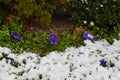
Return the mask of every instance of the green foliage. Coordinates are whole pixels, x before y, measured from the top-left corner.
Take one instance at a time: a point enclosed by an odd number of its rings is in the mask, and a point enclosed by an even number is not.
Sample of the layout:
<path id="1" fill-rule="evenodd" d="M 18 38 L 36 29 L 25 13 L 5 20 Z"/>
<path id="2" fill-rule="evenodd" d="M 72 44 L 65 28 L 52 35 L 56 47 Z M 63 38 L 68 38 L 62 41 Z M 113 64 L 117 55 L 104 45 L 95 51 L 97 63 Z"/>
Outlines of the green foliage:
<path id="1" fill-rule="evenodd" d="M 55 11 L 56 7 L 55 4 L 55 0 L 50 0 L 52 1 L 46 0 L 13 0 L 15 1 L 9 0 L 0 0 L 0 14 L 8 14 L 6 15 L 10 14 L 15 15 L 19 17 L 20 17 L 21 20 L 25 21 L 27 19 L 35 19 L 37 18 L 39 23 L 43 26 L 47 26 L 48 27 L 50 23 L 51 19 L 51 12 L 52 14 L 54 9 Z"/>
<path id="2" fill-rule="evenodd" d="M 8 24 L 0 26 L 0 44 L 1 46 L 5 45 L 3 46 L 8 46 L 7 42 L 8 44 L 10 39 L 9 36 L 9 30 L 7 26 L 6 28 L 7 25 Z"/>
<path id="3" fill-rule="evenodd" d="M 1 16 L 0 17 L 0 25 L 2 25 L 2 21 L 4 20 L 4 15 L 3 15 Z"/>
<path id="4" fill-rule="evenodd" d="M 8 14 L 8 13 L 10 9 L 12 4 L 12 0 L 0 0 L 0 15 L 6 14 L 4 15 Z"/>
<path id="5" fill-rule="evenodd" d="M 79 32 L 75 34 L 71 34 L 67 31 L 65 31 L 62 33 L 58 33 L 59 41 L 58 39 L 58 44 L 56 45 L 52 45 L 50 44 L 49 35 L 50 33 L 49 32 L 45 32 L 39 31 L 34 34 L 30 34 L 22 33 L 20 25 L 16 24 L 12 24 L 11 27 L 12 28 L 8 28 L 10 27 L 7 23 L 6 25 L 2 25 L 0 30 L 0 34 L 3 34 L 0 37 L 0 43 L 1 41 L 0 46 L 10 47 L 9 48 L 15 53 L 22 53 L 24 51 L 37 53 L 41 56 L 47 55 L 49 52 L 54 51 L 62 51 L 66 48 L 72 46 L 76 46 L 76 47 L 80 46 L 83 42 L 82 37 L 83 32 Z M 22 35 L 25 38 L 20 41 L 11 42 L 10 37 L 10 33 L 14 31 L 15 31 Z M 14 65 L 18 66 L 16 64 L 16 63 Z M 4 37 L 3 35 L 4 33 Z"/>
<path id="6" fill-rule="evenodd" d="M 62 51 L 66 49 L 67 47 L 76 46 L 77 47 L 83 44 L 82 35 L 81 37 L 82 33 L 82 32 L 77 33 L 75 34 L 71 34 L 67 31 L 62 32 L 60 35 L 60 33 L 58 34 L 59 40 L 58 41 L 58 45 L 51 45 L 50 43 L 45 47 L 49 47 L 49 49 L 47 48 L 48 51 L 46 52 L 57 51 Z"/>
<path id="7" fill-rule="evenodd" d="M 54 0 L 52 1 L 37 0 L 21 0 L 23 1 L 19 0 L 16 0 L 17 5 L 16 3 L 14 6 L 14 7 L 17 11 L 18 12 L 18 16 L 19 16 L 23 19 L 24 19 L 28 18 L 26 19 L 34 18 L 32 19 L 37 18 L 38 18 L 40 24 L 44 26 L 49 26 L 51 19 L 51 14 L 49 13 L 52 13 L 55 8 L 54 4 Z"/>
<path id="8" fill-rule="evenodd" d="M 94 26 L 89 25 L 89 26 L 85 28 L 85 30 L 89 31 L 93 36 L 94 34 L 95 40 L 106 39 L 111 45 L 113 43 L 114 39 L 120 39 L 118 35 L 120 32 L 120 26 L 119 25 L 115 26 L 113 30 L 112 31 L 108 31 L 108 28 L 100 28 L 94 25 Z"/>
<path id="9" fill-rule="evenodd" d="M 15 0 L 13 3 L 12 0 L 2 0 L 4 1 L 0 1 L 0 4 L 5 7 L 0 7 L 0 10 L 2 14 L 2 16 L 0 16 L 0 46 L 3 46 L 11 48 L 14 53 L 21 53 L 24 51 L 37 53 L 41 56 L 47 55 L 49 52 L 54 51 L 62 51 L 66 48 L 72 46 L 78 47 L 79 46 L 83 44 L 83 39 L 82 37 L 85 30 L 90 32 L 93 36 L 94 35 L 96 40 L 101 39 L 106 39 L 110 42 L 108 43 L 112 43 L 114 38 L 119 39 L 118 34 L 120 31 L 120 17 L 120 5 L 119 7 L 120 2 L 119 0 L 113 1 L 115 0 L 107 0 L 103 1 L 99 0 L 95 1 L 94 0 L 90 0 L 87 2 L 83 0 L 84 1 L 76 0 L 70 0 L 71 4 L 71 6 L 69 2 L 70 1 L 64 0 L 60 0 L 60 4 L 56 4 L 56 0 Z M 59 40 L 57 45 L 52 45 L 50 44 L 49 35 L 50 34 L 49 32 L 45 32 L 39 31 L 33 34 L 27 34 L 22 32 L 22 22 L 18 23 L 20 22 L 16 19 L 19 17 L 24 21 L 27 19 L 32 19 L 36 20 L 37 19 L 42 26 L 49 26 L 51 19 L 51 17 L 55 15 L 61 17 L 63 17 L 71 15 L 71 8 L 72 6 L 73 11 L 72 12 L 72 17 L 76 19 L 78 22 L 77 26 L 81 25 L 84 20 L 87 21 L 87 27 L 82 27 L 85 29 L 80 32 L 76 32 L 72 34 L 69 33 L 69 31 L 65 31 L 61 33 L 58 33 Z M 10 14 L 9 15 L 10 18 L 8 23 L 2 24 L 1 23 L 1 22 L 4 18 L 4 10 L 9 12 L 6 13 L 9 13 L 12 9 L 17 11 L 17 18 Z M 24 38 L 20 41 L 11 42 L 10 38 L 10 34 L 15 31 L 22 35 L 23 37 Z M 90 23 L 92 21 L 96 24 L 94 25 L 89 25 L 89 21 Z M 17 68 L 18 63 L 14 63 L 13 66 L 14 64 Z"/>
<path id="10" fill-rule="evenodd" d="M 120 17 L 119 19 L 120 15 L 120 7 L 119 3 L 120 5 L 120 0 L 95 0 L 97 1 L 93 0 L 86 0 L 88 1 L 84 0 L 71 0 L 71 5 L 73 9 L 73 18 L 75 18 L 79 19 L 83 21 L 86 20 L 88 23 L 88 25 L 90 21 L 93 21 L 95 24 L 96 25 L 101 28 L 106 28 L 107 26 L 109 30 L 113 29 L 114 26 L 117 26 L 117 24 L 120 24 Z"/>
<path id="11" fill-rule="evenodd" d="M 41 11 L 41 7 L 37 6 L 36 2 L 34 1 L 36 0 L 28 0 L 22 1 L 24 0 L 20 1 L 22 0 L 16 0 L 17 4 L 14 5 L 15 9 L 19 12 L 18 13 L 19 16 L 28 17 L 32 17 L 33 15 L 33 11 L 34 13 L 37 9 L 38 11 L 38 7 L 40 12 Z"/>
<path id="12" fill-rule="evenodd" d="M 20 34 L 22 34 L 22 23 L 21 25 L 15 24 L 11 24 L 9 27 L 9 32 L 11 33 L 16 31 L 17 32 Z"/>
<path id="13" fill-rule="evenodd" d="M 114 32 L 110 34 L 110 32 L 109 34 L 106 28 L 101 28 L 101 29 L 96 26 L 92 26 L 90 25 L 86 28 L 80 32 L 75 32 L 74 34 L 70 34 L 70 32 L 69 31 L 65 31 L 61 33 L 58 33 L 58 38 L 59 36 L 58 43 L 57 45 L 52 45 L 50 44 L 49 35 L 50 33 L 49 32 L 45 32 L 39 31 L 34 34 L 30 34 L 22 33 L 20 25 L 16 24 L 12 24 L 10 29 L 8 24 L 7 24 L 5 25 L 0 26 L 0 34 L 3 34 L 1 35 L 0 36 L 0 46 L 3 46 L 11 48 L 14 53 L 22 53 L 24 51 L 38 53 L 38 55 L 43 56 L 47 55 L 49 52 L 54 51 L 62 51 L 68 47 L 75 46 L 73 47 L 78 47 L 82 45 L 83 45 L 83 33 L 85 30 L 89 31 L 93 36 L 94 34 L 94 36 L 96 40 L 105 38 L 106 39 L 111 43 L 113 42 L 113 38 L 120 39 L 117 34 L 118 33 L 120 32 L 120 27 L 119 25 L 115 27 L 114 28 Z M 10 34 L 12 31 L 16 31 L 21 34 L 23 35 L 24 39 L 23 39 L 20 41 L 11 42 L 10 39 Z M 19 63 L 13 63 L 15 64 L 13 65 L 17 67 L 17 64 Z"/>
<path id="14" fill-rule="evenodd" d="M 111 43 L 113 42 L 113 38 L 114 38 L 118 39 L 118 35 L 120 31 L 118 26 L 120 23 L 120 7 L 119 3 L 120 5 L 120 0 L 95 0 L 97 1 L 93 0 L 71 0 L 71 4 L 73 11 L 72 17 L 76 19 L 79 23 L 78 23 L 79 25 L 84 24 L 86 27 L 87 25 L 86 30 L 91 32 L 91 33 L 96 36 L 94 37 L 97 39 L 103 39 L 103 38 L 108 40 L 110 44 Z M 95 25 L 90 25 L 90 22 L 93 21 Z M 88 21 L 87 22 L 85 25 L 84 21 Z"/>
<path id="15" fill-rule="evenodd" d="M 10 2 L 11 4 L 12 0 L 0 0 L 0 4 L 1 3 L 5 4 L 10 5 Z"/>

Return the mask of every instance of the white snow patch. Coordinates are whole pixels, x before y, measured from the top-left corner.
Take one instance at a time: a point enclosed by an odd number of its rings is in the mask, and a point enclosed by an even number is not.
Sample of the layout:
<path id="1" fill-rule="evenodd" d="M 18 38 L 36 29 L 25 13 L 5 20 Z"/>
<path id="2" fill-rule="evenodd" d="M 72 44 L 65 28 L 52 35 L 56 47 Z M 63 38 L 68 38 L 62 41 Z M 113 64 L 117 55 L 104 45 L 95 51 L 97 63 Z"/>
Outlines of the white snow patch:
<path id="1" fill-rule="evenodd" d="M 18 67 L 15 67 L 10 64 L 11 63 L 6 63 L 6 61 L 4 57 L 1 61 L 0 59 L 0 80 L 26 80 L 26 79 L 30 80 L 34 79 L 35 80 L 120 80 L 120 40 L 114 40 L 114 42 L 111 46 L 106 40 L 96 41 L 93 43 L 87 40 L 85 42 L 86 46 L 82 46 L 78 48 L 72 47 L 65 49 L 65 51 L 63 52 L 52 52 L 46 56 L 42 57 L 41 57 L 34 53 L 29 53 L 25 52 L 21 54 L 17 55 L 18 54 L 11 53 L 11 50 L 5 47 L 0 47 L 0 57 L 2 57 L 2 53 L 4 53 L 6 54 L 20 64 Z M 108 61 L 107 65 L 109 65 L 106 67 L 102 67 L 99 60 L 102 60 L 100 59 L 104 59 Z M 110 60 L 113 64 L 114 62 L 114 67 L 110 67 Z"/>

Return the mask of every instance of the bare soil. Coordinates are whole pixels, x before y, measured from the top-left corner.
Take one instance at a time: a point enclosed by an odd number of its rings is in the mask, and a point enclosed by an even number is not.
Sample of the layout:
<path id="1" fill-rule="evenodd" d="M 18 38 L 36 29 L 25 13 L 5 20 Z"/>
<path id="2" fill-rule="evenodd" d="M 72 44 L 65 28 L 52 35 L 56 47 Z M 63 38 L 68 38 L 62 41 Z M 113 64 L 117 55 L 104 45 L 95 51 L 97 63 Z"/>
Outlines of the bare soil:
<path id="1" fill-rule="evenodd" d="M 34 21 L 28 20 L 23 29 L 24 32 L 29 33 L 34 33 L 39 30 L 47 32 L 45 31 L 48 31 L 52 33 L 57 33 L 55 34 L 60 33 L 64 31 L 70 31 L 68 32 L 73 33 L 77 30 L 78 31 L 81 29 L 77 27 L 77 29 L 75 24 L 76 24 L 74 21 L 66 19 L 63 19 L 53 18 L 50 24 L 50 25 L 49 29 L 48 27 L 43 27 L 39 25 L 41 24 L 38 24 Z"/>

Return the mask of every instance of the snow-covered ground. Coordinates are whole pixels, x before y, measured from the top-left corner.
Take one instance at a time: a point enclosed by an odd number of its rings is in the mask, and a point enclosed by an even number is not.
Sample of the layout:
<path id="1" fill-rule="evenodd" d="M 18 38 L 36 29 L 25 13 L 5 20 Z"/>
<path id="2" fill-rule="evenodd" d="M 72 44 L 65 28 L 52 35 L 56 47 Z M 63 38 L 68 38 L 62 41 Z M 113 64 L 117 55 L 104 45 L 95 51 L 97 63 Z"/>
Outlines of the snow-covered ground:
<path id="1" fill-rule="evenodd" d="M 90 41 L 85 41 L 86 45 L 87 46 L 82 46 L 78 48 L 72 47 L 68 48 L 63 52 L 51 52 L 49 55 L 42 57 L 39 56 L 34 53 L 26 52 L 23 53 L 18 55 L 13 53 L 11 53 L 11 50 L 7 48 L 3 47 L 0 47 L 0 57 L 4 56 L 3 55 L 3 53 L 8 55 L 7 57 L 14 59 L 14 62 L 18 62 L 19 63 L 18 67 L 13 67 L 15 66 L 11 65 L 10 61 L 7 62 L 6 60 L 7 60 L 6 58 L 2 58 L 0 61 L 0 80 L 120 80 L 120 40 L 115 40 L 113 44 L 112 45 L 108 44 L 106 40 L 103 40 L 99 41 L 95 41 L 95 43 L 91 43 Z M 105 67 L 101 65 L 100 60 L 101 60 L 103 59 L 107 62 Z M 111 67 L 111 63 L 115 65 L 113 65 Z"/>

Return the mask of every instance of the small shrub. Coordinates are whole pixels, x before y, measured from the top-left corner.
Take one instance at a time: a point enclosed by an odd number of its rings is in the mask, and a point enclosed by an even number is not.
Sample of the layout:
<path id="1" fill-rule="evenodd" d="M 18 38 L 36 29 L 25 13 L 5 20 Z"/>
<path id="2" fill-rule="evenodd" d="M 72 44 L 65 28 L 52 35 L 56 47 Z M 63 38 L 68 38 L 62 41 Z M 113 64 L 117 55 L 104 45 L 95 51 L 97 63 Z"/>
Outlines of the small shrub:
<path id="1" fill-rule="evenodd" d="M 119 3 L 120 5 L 120 0 L 102 0 L 104 1 L 100 0 L 95 0 L 97 1 L 91 0 L 71 0 L 71 4 L 73 11 L 73 15 L 72 13 L 73 18 L 77 18 L 78 20 L 80 19 L 83 23 L 83 21 L 87 21 L 87 25 L 88 23 L 89 25 L 92 20 L 95 24 L 96 25 L 100 28 L 108 28 L 109 31 L 113 29 L 115 25 L 116 27 L 118 23 L 119 25 L 120 23 L 120 17 L 119 19 L 120 15 L 120 7 Z"/>
<path id="2" fill-rule="evenodd" d="M 22 17 L 21 18 L 25 20 L 26 19 L 32 19 L 30 18 L 34 19 L 37 18 L 39 22 L 42 26 L 47 26 L 48 27 L 50 23 L 51 19 L 51 14 L 49 13 L 53 13 L 52 12 L 55 8 L 54 4 L 54 0 L 52 1 L 48 1 L 38 0 L 40 1 L 36 0 L 27 0 L 23 1 L 19 0 L 16 0 L 16 4 L 14 4 L 14 8 L 17 10 L 18 14 L 18 16 Z"/>
<path id="3" fill-rule="evenodd" d="M 109 40 L 107 41 L 111 43 L 113 42 L 113 38 L 117 38 L 118 40 L 118 34 L 120 31 L 118 27 L 118 26 L 120 23 L 120 7 L 119 3 L 120 5 L 120 0 L 95 0 L 97 1 L 91 0 L 71 0 L 71 5 L 73 10 L 72 17 L 76 19 L 79 23 L 77 24 L 82 25 L 82 24 L 88 27 L 84 27 L 88 32 L 88 30 L 95 35 L 96 40 L 97 39 L 104 39 L 102 38 Z"/>

